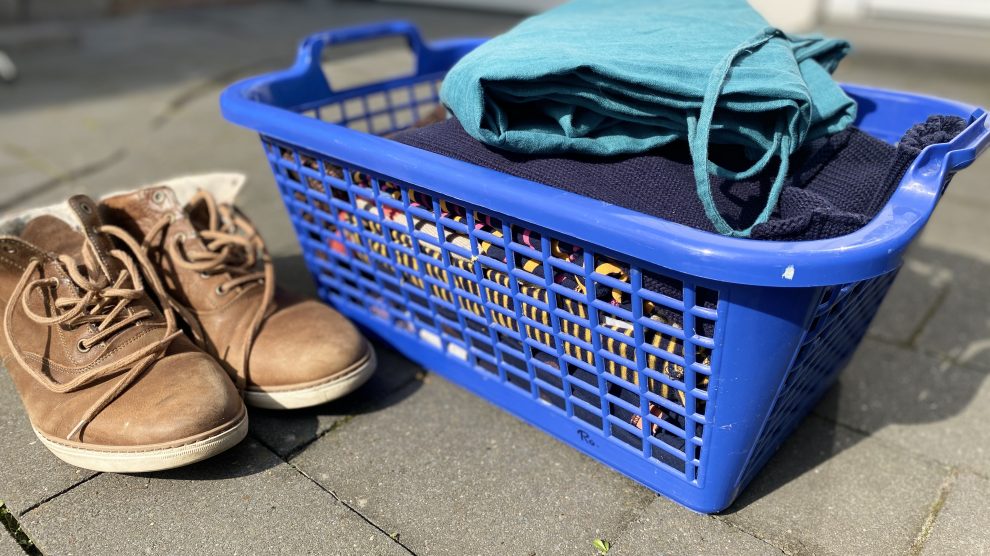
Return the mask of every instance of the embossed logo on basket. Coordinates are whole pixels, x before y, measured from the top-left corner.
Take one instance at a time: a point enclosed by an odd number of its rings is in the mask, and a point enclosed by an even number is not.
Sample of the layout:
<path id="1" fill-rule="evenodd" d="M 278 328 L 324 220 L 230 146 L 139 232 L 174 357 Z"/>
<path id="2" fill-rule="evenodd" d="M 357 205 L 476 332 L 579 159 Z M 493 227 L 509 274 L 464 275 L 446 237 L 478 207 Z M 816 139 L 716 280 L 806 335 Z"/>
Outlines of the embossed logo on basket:
<path id="1" fill-rule="evenodd" d="M 589 433 L 583 430 L 579 429 L 578 428 L 577 433 L 580 439 L 585 443 L 591 446 L 595 446 L 596 445 L 593 439 Z"/>

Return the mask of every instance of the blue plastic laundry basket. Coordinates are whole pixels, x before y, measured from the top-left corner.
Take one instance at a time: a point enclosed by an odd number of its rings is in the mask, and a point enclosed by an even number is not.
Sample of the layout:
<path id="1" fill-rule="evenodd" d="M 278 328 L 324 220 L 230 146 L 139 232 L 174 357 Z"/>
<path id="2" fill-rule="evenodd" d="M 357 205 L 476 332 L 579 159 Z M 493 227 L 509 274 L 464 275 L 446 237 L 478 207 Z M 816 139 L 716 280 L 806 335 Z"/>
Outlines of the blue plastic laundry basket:
<path id="1" fill-rule="evenodd" d="M 858 127 L 885 141 L 895 142 L 910 126 L 935 113 L 967 117 L 971 125 L 951 143 L 931 146 L 921 154 L 881 213 L 869 225 L 852 235 L 814 242 L 763 242 L 717 236 L 376 137 L 408 126 L 438 105 L 438 85 L 447 70 L 483 39 L 444 40 L 426 44 L 409 22 L 389 22 L 322 32 L 304 39 L 292 68 L 241 81 L 223 92 L 220 103 L 226 119 L 257 131 L 321 297 L 414 360 L 645 485 L 693 509 L 712 513 L 728 506 L 827 389 L 856 348 L 896 274 L 903 253 L 930 217 L 949 175 L 968 166 L 990 144 L 990 124 L 983 110 L 946 100 L 855 86 L 845 88 L 859 104 Z M 414 74 L 345 90 L 335 90 L 319 65 L 323 47 L 389 36 L 405 36 L 417 60 Z M 620 306 L 602 299 L 596 292 L 603 288 L 625 299 Z M 673 318 L 656 319 L 645 308 L 660 307 Z M 573 288 L 558 283 L 562 274 L 587 287 Z M 604 261 L 627 279 L 601 271 Z M 658 283 L 668 284 L 662 293 L 645 286 Z M 505 256 L 491 257 L 493 244 Z"/>

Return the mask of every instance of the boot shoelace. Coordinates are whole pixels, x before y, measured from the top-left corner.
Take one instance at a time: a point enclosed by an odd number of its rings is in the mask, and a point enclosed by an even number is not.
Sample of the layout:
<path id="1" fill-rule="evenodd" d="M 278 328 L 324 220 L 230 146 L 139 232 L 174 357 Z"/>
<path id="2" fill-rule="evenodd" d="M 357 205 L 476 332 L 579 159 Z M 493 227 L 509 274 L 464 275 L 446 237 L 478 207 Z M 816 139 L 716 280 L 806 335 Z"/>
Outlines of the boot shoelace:
<path id="1" fill-rule="evenodd" d="M 96 230 L 121 240 L 132 254 L 114 248 L 108 253 L 121 262 L 124 267 L 113 282 L 101 271 L 95 280 L 80 273 L 78 261 L 68 255 L 60 255 L 57 259 L 78 291 L 84 292 L 80 297 L 58 296 L 59 277 L 29 279 L 43 262 L 39 258 L 32 259 L 15 288 L 4 314 L 4 334 L 15 360 L 35 379 L 52 392 L 65 393 L 79 390 L 103 378 L 129 369 L 119 381 L 86 410 L 80 420 L 67 435 L 67 441 L 78 437 L 86 426 L 104 409 L 141 376 L 165 351 L 173 340 L 183 333 L 178 328 L 173 311 L 167 307 L 162 308 L 166 326 L 163 338 L 125 357 L 113 360 L 83 372 L 67 382 L 58 382 L 30 365 L 17 348 L 11 332 L 15 300 L 19 298 L 22 310 L 31 321 L 42 325 L 75 327 L 83 325 L 94 326 L 95 334 L 80 341 L 77 348 L 83 353 L 140 321 L 152 318 L 155 314 L 145 308 L 135 311 L 127 311 L 130 303 L 146 296 L 140 268 L 156 293 L 164 289 L 152 265 L 133 238 L 119 227 L 104 225 Z M 29 301 L 34 291 L 47 290 L 54 300 L 55 316 L 39 315 L 30 308 Z M 97 252 L 88 235 L 84 243 L 83 257 L 89 269 L 98 269 L 90 254 Z M 131 255 L 137 258 L 137 265 Z"/>
<path id="2" fill-rule="evenodd" d="M 148 233 L 142 247 L 148 250 L 159 236 L 165 251 L 177 267 L 199 273 L 203 278 L 219 274 L 226 274 L 230 278 L 217 287 L 216 293 L 222 295 L 236 288 L 262 284 L 264 288 L 262 299 L 252 317 L 247 334 L 243 337 L 241 346 L 242 362 L 235 374 L 235 382 L 242 392 L 246 389 L 248 380 L 248 367 L 251 348 L 266 314 L 274 299 L 274 267 L 264 242 L 253 225 L 236 207 L 226 204 L 219 204 L 210 193 L 200 190 L 188 201 L 187 206 L 202 201 L 207 208 L 208 216 L 207 227 L 196 232 L 206 250 L 187 251 L 182 246 L 184 238 L 181 234 L 172 235 L 171 240 L 167 240 L 166 228 L 175 220 L 172 215 L 163 216 Z M 171 296 L 166 295 L 162 298 L 179 313 L 192 329 L 193 337 L 197 344 L 206 349 L 207 343 L 206 335 L 189 308 L 185 307 Z M 260 260 L 262 267 L 261 271 L 256 268 Z"/>

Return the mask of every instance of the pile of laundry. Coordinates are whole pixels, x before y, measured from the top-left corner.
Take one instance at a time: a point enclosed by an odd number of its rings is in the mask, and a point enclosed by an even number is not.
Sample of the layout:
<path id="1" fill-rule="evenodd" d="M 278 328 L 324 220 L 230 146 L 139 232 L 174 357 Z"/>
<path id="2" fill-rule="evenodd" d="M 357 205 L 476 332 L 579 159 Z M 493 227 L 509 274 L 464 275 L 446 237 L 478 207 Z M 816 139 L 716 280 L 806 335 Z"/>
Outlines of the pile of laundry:
<path id="1" fill-rule="evenodd" d="M 772 27 L 743 0 L 588 0 L 574 0 L 528 20 L 466 55 L 446 76 L 440 93 L 444 108 L 390 138 L 402 143 L 712 233 L 754 240 L 801 241 L 840 237 L 864 227 L 883 207 L 923 148 L 950 140 L 966 127 L 964 119 L 937 115 L 907 131 L 895 146 L 877 139 L 856 128 L 857 105 L 830 76 L 851 46 L 845 41 L 815 36 L 792 36 Z M 549 312 L 525 302 L 520 310 L 528 323 L 518 321 L 505 263 L 503 227 L 474 212 L 475 235 L 493 239 L 479 244 L 481 259 L 472 256 L 468 234 L 447 227 L 446 244 L 463 247 L 464 257 L 452 252 L 448 260 L 468 276 L 482 275 L 491 307 L 495 327 L 531 338 L 536 368 L 558 369 L 564 360 L 572 377 L 595 365 L 591 328 L 605 328 L 601 346 L 613 356 L 603 359 L 614 401 L 610 411 L 629 427 L 617 427 L 617 436 L 636 447 L 647 433 L 674 451 L 654 455 L 673 466 L 682 466 L 685 445 L 684 358 L 680 313 L 661 303 L 644 308 L 644 314 L 658 325 L 645 330 L 645 341 L 664 357 L 650 356 L 644 365 L 665 379 L 647 378 L 648 403 L 641 404 L 632 326 L 620 319 L 588 323 L 586 285 L 569 273 L 557 272 L 552 279 L 581 296 L 555 296 L 555 306 L 574 316 L 559 319 L 563 358 L 557 353 Z M 367 231 L 412 249 L 408 226 L 435 237 L 438 231 L 431 220 L 389 209 L 384 217 L 402 225 L 385 230 L 366 218 Z M 541 262 L 523 259 L 514 265 L 535 275 L 534 284 L 518 281 L 522 296 L 549 304 Z M 421 269 L 439 283 L 450 283 L 440 248 L 420 242 L 421 251 L 437 260 Z M 629 311 L 629 296 L 623 289 L 598 287 L 594 297 L 615 307 L 615 315 Z M 644 287 L 675 301 L 681 299 L 681 285 L 674 280 L 644 279 Z M 612 261 L 601 261 L 594 272 L 629 284 L 628 269 Z M 415 273 L 399 271 L 402 278 L 453 304 L 449 290 L 423 282 Z M 581 250 L 553 239 L 553 254 L 581 266 Z M 589 377 L 589 389 L 574 388 L 576 398 L 596 406 L 601 398 L 596 379 Z M 468 225 L 464 209 L 442 203 L 441 214 L 452 221 Z M 456 287 L 480 297 L 477 284 L 455 273 Z M 433 213 L 433 199 L 410 194 L 410 204 Z M 685 364 L 707 365 L 710 354 L 699 348 Z M 714 322 L 705 322 L 689 333 L 714 338 Z M 485 307 L 461 297 L 463 308 L 485 318 Z M 418 272 L 421 266 L 414 257 L 398 257 L 401 265 Z M 535 233 L 527 230 L 511 241 L 528 245 Z M 717 299 L 698 295 L 697 304 L 714 308 Z M 381 188 L 400 199 L 400 189 L 385 182 Z M 378 213 L 373 202 L 359 200 L 360 209 Z M 701 375 L 693 388 L 707 389 L 707 378 Z M 387 257 L 385 244 L 369 245 Z M 357 226 L 353 214 L 340 213 Z"/>
<path id="2" fill-rule="evenodd" d="M 610 0 L 575 0 L 529 19 L 466 55 L 445 77 L 440 98 L 454 118 L 397 133 L 393 138 L 399 142 L 703 230 L 731 236 L 768 240 L 814 240 L 842 236 L 863 227 L 880 211 L 922 148 L 951 139 L 966 127 L 964 119 L 939 115 L 909 130 L 895 147 L 855 128 L 857 105 L 830 76 L 851 47 L 844 41 L 816 36 L 790 36 L 771 26 L 743 0 L 623 0 L 620 9 Z"/>

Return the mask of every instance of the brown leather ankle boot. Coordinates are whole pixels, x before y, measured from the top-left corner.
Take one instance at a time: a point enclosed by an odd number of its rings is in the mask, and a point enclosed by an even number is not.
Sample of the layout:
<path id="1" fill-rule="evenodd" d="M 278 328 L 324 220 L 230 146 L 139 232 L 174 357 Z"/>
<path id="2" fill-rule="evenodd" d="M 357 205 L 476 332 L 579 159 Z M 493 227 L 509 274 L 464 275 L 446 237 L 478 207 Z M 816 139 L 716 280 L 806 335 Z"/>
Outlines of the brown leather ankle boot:
<path id="1" fill-rule="evenodd" d="M 162 290 L 161 284 L 136 241 L 121 229 L 100 223 L 95 202 L 83 196 L 74 196 L 64 205 L 24 213 L 0 222 L 0 305 L 3 311 L 1 352 L 38 437 L 56 456 L 73 465 L 98 471 L 143 472 L 177 467 L 210 457 L 237 444 L 247 434 L 247 416 L 242 402 L 222 368 L 184 335 L 171 308 L 160 310 L 146 290 Z"/>
<path id="2" fill-rule="evenodd" d="M 376 363 L 373 348 L 347 319 L 323 303 L 296 298 L 276 287 L 273 267 L 263 242 L 248 219 L 234 207 L 233 201 L 244 177 L 232 174 L 214 174 L 180 179 L 103 199 L 100 208 L 105 219 L 122 227 L 139 238 L 148 256 L 160 271 L 169 297 L 164 301 L 176 309 L 189 326 L 191 335 L 226 367 L 243 393 L 246 404 L 273 409 L 308 407 L 336 399 L 356 389 L 373 373 Z"/>

